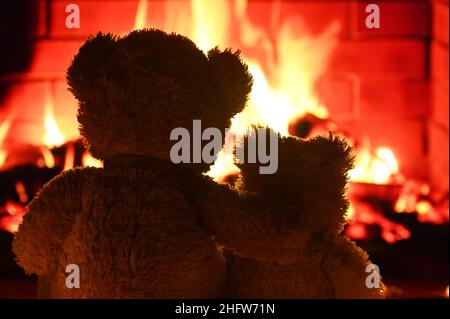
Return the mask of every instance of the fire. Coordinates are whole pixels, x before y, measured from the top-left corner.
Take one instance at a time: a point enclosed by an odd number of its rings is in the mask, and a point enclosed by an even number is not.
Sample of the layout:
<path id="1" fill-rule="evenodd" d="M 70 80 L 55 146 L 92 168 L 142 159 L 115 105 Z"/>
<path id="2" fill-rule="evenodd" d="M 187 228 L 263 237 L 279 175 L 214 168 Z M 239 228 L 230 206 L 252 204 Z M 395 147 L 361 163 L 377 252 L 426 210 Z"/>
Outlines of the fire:
<path id="1" fill-rule="evenodd" d="M 226 176 L 240 173 L 234 162 L 233 149 L 236 135 L 242 134 L 253 124 L 267 125 L 283 136 L 289 135 L 289 126 L 303 116 L 312 115 L 317 119 L 329 120 L 329 111 L 315 92 L 316 81 L 326 72 L 334 49 L 338 44 L 340 24 L 332 21 L 321 33 L 313 35 L 299 18 L 279 19 L 279 2 L 274 1 L 270 14 L 273 34 L 269 35 L 265 30 L 254 24 L 247 14 L 247 0 L 218 0 L 212 1 L 193 0 L 189 2 L 165 1 L 165 19 L 162 28 L 168 32 L 179 32 L 193 39 L 201 50 L 206 51 L 217 45 L 222 49 L 226 47 L 239 47 L 243 49 L 242 58 L 248 65 L 254 79 L 254 85 L 246 108 L 231 120 L 231 127 L 224 147 L 207 174 L 222 183 Z M 398 161 L 393 150 L 384 145 L 374 149 L 364 139 L 362 145 L 356 148 L 356 167 L 349 172 L 351 182 L 368 183 L 374 185 L 404 185 L 393 209 L 399 213 L 416 213 L 419 222 L 448 223 L 448 206 L 439 207 L 427 196 L 430 191 L 428 184 L 412 187 L 401 174 Z M 369 235 L 367 225 L 380 225 L 382 238 L 390 243 L 410 237 L 410 232 L 403 225 L 390 221 L 383 214 L 366 203 L 358 203 L 354 200 L 346 216 L 350 223 L 345 234 L 355 239 L 366 239 Z M 64 144 L 65 140 L 55 118 L 51 87 L 49 83 L 45 94 L 44 130 L 41 148 L 42 157 L 36 164 L 40 167 L 53 168 L 57 164 L 50 148 Z M 21 203 L 8 203 L 4 208 L 8 215 L 0 220 L 0 227 L 9 231 L 15 231 L 25 210 L 22 204 L 27 202 L 25 186 L 18 181 L 16 188 Z M 147 27 L 149 0 L 138 0 L 133 30 Z M 3 142 L 12 122 L 12 115 L 0 124 L 0 168 L 5 163 L 7 154 L 3 147 Z M 75 148 L 73 143 L 68 143 L 66 149 L 63 171 L 75 166 Z M 94 158 L 86 151 L 82 156 L 81 163 L 83 167 L 103 167 L 102 162 Z M 336 123 L 333 131 L 340 132 Z"/>
<path id="2" fill-rule="evenodd" d="M 41 146 L 40 149 L 43 157 L 37 161 L 37 166 L 43 168 L 41 167 L 53 168 L 55 165 L 55 160 L 52 153 L 51 152 L 46 146 Z"/>
<path id="3" fill-rule="evenodd" d="M 289 125 L 305 115 L 310 114 L 319 119 L 328 119 L 329 115 L 326 106 L 322 104 L 314 91 L 314 84 L 327 70 L 330 57 L 337 44 L 340 24 L 332 22 L 321 34 L 311 35 L 301 20 L 296 18 L 284 21 L 278 28 L 274 40 L 263 30 L 252 23 L 246 14 L 247 1 L 241 0 L 231 2 L 224 0 L 206 2 L 198 0 L 190 0 L 190 7 L 167 4 L 166 9 L 167 19 L 163 29 L 186 34 L 204 51 L 218 44 L 224 47 L 233 47 L 229 32 L 232 27 L 231 23 L 235 18 L 239 27 L 235 29 L 239 43 L 245 47 L 255 48 L 262 53 L 260 58 L 248 56 L 243 51 L 242 56 L 255 80 L 248 104 L 245 109 L 234 117 L 225 145 L 207 174 L 219 182 L 224 182 L 227 176 L 240 173 L 238 167 L 234 164 L 233 149 L 236 135 L 243 134 L 252 124 L 267 125 L 283 136 L 289 135 Z M 362 146 L 355 148 L 356 155 L 355 168 L 349 172 L 351 182 L 360 182 L 378 185 L 395 184 L 402 185 L 405 181 L 399 170 L 399 164 L 393 150 L 386 146 L 381 146 L 373 150 L 368 142 L 363 140 Z M 355 239 L 363 239 L 368 237 L 366 225 L 380 225 L 383 240 L 390 243 L 410 237 L 410 232 L 403 225 L 390 221 L 380 212 L 367 206 L 356 204 L 347 215 L 350 223 L 346 234 Z M 413 207 L 419 212 L 419 218 L 430 218 L 433 207 L 429 202 L 423 201 Z M 272 23 L 277 21 L 277 5 L 275 1 L 272 14 Z M 188 16 L 189 8 L 192 16 Z"/>
<path id="4" fill-rule="evenodd" d="M 63 171 L 68 170 L 74 167 L 75 161 L 75 147 L 73 143 L 68 143 L 67 146 L 65 159 Z"/>
<path id="5" fill-rule="evenodd" d="M 52 147 L 62 145 L 65 140 L 56 122 L 54 114 L 54 109 L 52 95 L 49 84 L 46 90 L 46 95 L 44 115 L 44 122 L 45 134 L 43 138 L 43 144 L 48 147 Z"/>
<path id="6" fill-rule="evenodd" d="M 378 184 L 386 184 L 390 183 L 395 175 L 399 173 L 399 167 L 395 156 L 392 150 L 387 147 L 379 147 L 376 149 L 374 155 L 370 150 L 370 146 L 364 143 L 362 148 L 356 153 L 355 168 L 349 172 L 350 181 Z"/>
<path id="7" fill-rule="evenodd" d="M 381 235 L 382 239 L 391 244 L 397 241 L 407 239 L 411 237 L 410 231 L 402 225 L 391 221 L 384 216 L 381 211 L 377 210 L 365 203 L 359 202 L 353 204 L 349 209 L 350 213 L 348 211 L 347 216 L 350 215 L 349 223 L 345 233 L 349 237 L 358 240 L 367 239 L 367 225 L 378 225 L 381 230 Z"/>
<path id="8" fill-rule="evenodd" d="M 191 0 L 190 5 L 192 13 L 192 19 L 191 24 L 192 28 L 191 33 L 191 37 L 200 49 L 206 51 L 218 44 L 224 44 L 228 42 L 227 35 L 230 25 L 229 26 L 230 18 L 229 1 L 223 0 L 213 1 Z"/>
<path id="9" fill-rule="evenodd" d="M 394 208 L 397 213 L 416 213 L 419 221 L 423 223 L 429 223 L 438 224 L 447 223 L 449 220 L 449 215 L 448 206 L 442 205 L 435 205 L 429 196 L 430 190 L 429 184 L 413 180 L 408 180 L 403 186 Z"/>
<path id="10" fill-rule="evenodd" d="M 148 3 L 147 0 L 139 0 L 138 6 L 137 8 L 134 26 L 133 30 L 135 30 L 143 28 L 146 26 L 147 16 Z"/>
<path id="11" fill-rule="evenodd" d="M 233 3 L 225 0 L 217 1 L 207 1 L 191 0 L 190 5 L 192 17 L 186 15 L 182 12 L 174 12 L 178 7 L 172 7 L 167 11 L 170 16 L 177 16 L 179 19 L 168 19 L 172 24 L 164 26 L 167 31 L 179 31 L 186 34 L 186 29 L 191 31 L 187 33 L 201 49 L 206 51 L 219 44 L 225 47 L 233 47 L 228 34 L 230 27 L 231 15 L 236 16 L 241 27 L 239 35 L 240 41 L 249 46 L 256 46 L 262 43 L 263 52 L 269 62 L 266 69 L 255 59 L 242 54 L 242 58 L 248 63 L 250 73 L 254 76 L 254 83 L 249 102 L 246 108 L 232 119 L 232 124 L 229 132 L 230 136 L 243 133 L 249 127 L 254 124 L 265 125 L 284 136 L 288 135 L 289 123 L 308 112 L 322 118 L 329 116 L 326 107 L 320 104 L 314 93 L 314 85 L 316 81 L 326 70 L 331 53 L 337 42 L 337 38 L 340 28 L 339 24 L 333 23 L 321 34 L 313 36 L 307 31 L 299 20 L 288 21 L 280 27 L 276 43 L 272 44 L 270 36 L 251 23 L 245 13 L 247 1 L 237 1 Z M 226 145 L 207 174 L 217 181 L 222 181 L 225 176 L 239 172 L 238 168 L 233 164 L 232 146 Z M 184 23 L 191 19 L 190 27 L 186 28 Z M 300 26 L 304 31 L 301 35 L 296 32 Z M 227 138 L 228 142 L 232 143 L 233 138 Z"/>
<path id="12" fill-rule="evenodd" d="M 19 198 L 19 201 L 22 203 L 26 203 L 28 200 L 28 195 L 27 195 L 25 186 L 22 182 L 18 181 L 17 183 L 16 181 L 15 188 Z"/>
<path id="13" fill-rule="evenodd" d="M 181 32 L 188 35 L 202 50 L 206 51 L 218 44 L 226 47 L 231 46 L 229 32 L 232 15 L 239 21 L 238 38 L 245 46 L 256 47 L 262 51 L 266 63 L 265 67 L 256 59 L 243 54 L 242 57 L 246 62 L 254 79 L 251 95 L 247 107 L 233 118 L 229 136 L 241 134 L 253 124 L 267 125 L 283 136 L 288 136 L 289 124 L 308 112 L 321 119 L 327 118 L 329 114 L 326 106 L 321 104 L 314 91 L 314 85 L 327 69 L 331 54 L 338 43 L 339 23 L 333 22 L 320 34 L 313 36 L 299 18 L 284 21 L 278 29 L 275 43 L 266 33 L 251 22 L 246 13 L 247 1 L 243 0 L 232 2 L 224 0 L 210 1 L 190 0 L 191 17 L 184 6 L 167 4 L 166 11 L 168 18 L 164 27 L 168 31 Z M 373 155 L 368 148 L 364 148 L 358 153 L 355 169 L 350 172 L 351 180 L 382 184 L 388 183 L 393 175 L 398 174 L 398 164 L 393 151 L 386 147 L 379 147 Z M 219 153 L 218 158 L 207 174 L 220 182 L 228 175 L 240 172 L 233 161 L 232 145 L 225 145 L 224 149 Z M 141 27 L 146 8 L 146 1 L 140 0 L 136 14 L 136 25 Z M 233 138 L 227 138 L 227 143 L 233 143 Z M 276 12 L 272 18 L 277 19 Z"/>
<path id="14" fill-rule="evenodd" d="M 3 143 L 6 136 L 11 126 L 12 120 L 12 115 L 10 114 L 0 125 L 0 168 L 3 166 L 6 160 L 7 154 L 6 150 L 3 149 Z"/>
<path id="15" fill-rule="evenodd" d="M 82 166 L 85 167 L 103 167 L 103 165 L 102 161 L 98 160 L 93 157 L 87 152 L 85 152 L 82 157 Z"/>

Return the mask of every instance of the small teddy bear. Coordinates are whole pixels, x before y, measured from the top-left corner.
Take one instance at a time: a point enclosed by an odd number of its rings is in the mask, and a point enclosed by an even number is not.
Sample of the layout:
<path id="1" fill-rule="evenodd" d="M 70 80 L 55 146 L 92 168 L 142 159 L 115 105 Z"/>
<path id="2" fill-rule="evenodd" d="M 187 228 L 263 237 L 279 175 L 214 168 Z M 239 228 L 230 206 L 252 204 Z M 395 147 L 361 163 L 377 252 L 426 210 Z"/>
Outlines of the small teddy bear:
<path id="1" fill-rule="evenodd" d="M 191 40 L 182 36 L 152 29 L 135 31 L 123 37 L 100 33 L 88 39 L 74 58 L 67 72 L 67 79 L 70 89 L 79 103 L 77 116 L 86 145 L 94 157 L 104 161 L 104 168 L 78 168 L 64 172 L 46 184 L 30 204 L 13 244 L 18 263 L 29 274 L 38 274 L 38 297 L 58 298 L 207 298 L 222 297 L 225 274 L 225 261 L 211 231 L 206 228 L 185 187 L 193 176 L 198 177 L 209 168 L 206 163 L 174 165 L 170 159 L 170 149 L 174 142 L 170 140 L 170 131 L 178 127 L 191 127 L 194 119 L 200 119 L 205 127 L 215 127 L 224 132 L 230 123 L 230 118 L 243 109 L 251 88 L 252 79 L 238 52 L 210 50 L 206 56 Z M 72 269 L 79 268 L 79 288 L 68 287 L 66 269 Z"/>
<path id="2" fill-rule="evenodd" d="M 348 170 L 354 165 L 351 149 L 345 141 L 330 134 L 329 136 L 318 136 L 305 140 L 294 137 L 278 138 L 278 171 L 272 175 L 260 175 L 255 164 L 240 163 L 241 175 L 236 187 L 246 200 L 259 201 L 263 206 L 273 208 L 279 204 L 279 213 L 290 216 L 294 228 L 300 234 L 294 248 L 297 260 L 290 265 L 282 265 L 272 260 L 261 261 L 232 254 L 227 254 L 227 295 L 240 298 L 383 298 L 383 286 L 380 280 L 378 287 L 366 286 L 367 273 L 366 268 L 370 263 L 367 254 L 341 233 L 346 223 L 345 216 L 348 206 L 345 194 Z"/>
<path id="3" fill-rule="evenodd" d="M 382 298 L 384 294 L 382 283 L 366 286 L 366 279 L 372 273 L 365 270 L 370 263 L 367 254 L 341 233 L 346 222 L 345 215 L 348 205 L 345 195 L 348 171 L 353 165 L 351 149 L 343 139 L 331 136 L 325 137 L 319 136 L 306 140 L 293 137 L 278 137 L 278 171 L 274 174 L 260 175 L 259 164 L 240 163 L 241 174 L 229 197 L 209 192 L 205 190 L 197 200 L 208 226 L 216 236 L 216 240 L 224 246 L 224 252 L 227 262 L 226 296 L 232 298 Z"/>

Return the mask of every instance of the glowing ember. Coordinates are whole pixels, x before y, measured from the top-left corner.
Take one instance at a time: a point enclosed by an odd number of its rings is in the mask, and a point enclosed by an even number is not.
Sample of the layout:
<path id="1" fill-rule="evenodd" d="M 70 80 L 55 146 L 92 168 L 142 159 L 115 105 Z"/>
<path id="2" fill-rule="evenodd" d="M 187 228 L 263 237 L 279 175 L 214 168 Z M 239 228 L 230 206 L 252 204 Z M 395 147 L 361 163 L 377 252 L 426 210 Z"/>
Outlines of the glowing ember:
<path id="1" fill-rule="evenodd" d="M 18 181 L 17 183 L 16 181 L 15 188 L 17 193 L 20 201 L 22 203 L 26 203 L 28 200 L 28 195 L 27 195 L 25 186 L 22 182 Z"/>
<path id="2" fill-rule="evenodd" d="M 46 146 L 50 147 L 62 145 L 65 142 L 64 137 L 59 129 L 55 119 L 53 108 L 53 101 L 51 91 L 49 85 L 47 87 L 46 94 L 45 109 L 44 116 L 44 120 L 45 134 L 43 138 L 43 142 Z"/>
<path id="3" fill-rule="evenodd" d="M 399 240 L 408 239 L 411 235 L 409 230 L 402 225 L 391 221 L 383 216 L 382 212 L 375 209 L 368 204 L 360 202 L 357 202 L 351 209 L 351 219 L 346 230 L 346 235 L 353 239 L 359 240 L 367 238 L 366 227 L 365 225 L 378 225 L 381 230 L 381 235 L 382 239 L 391 244 Z"/>
<path id="4" fill-rule="evenodd" d="M 5 209 L 8 215 L 0 219 L 0 229 L 6 230 L 7 231 L 11 233 L 13 233 L 17 232 L 19 226 L 22 221 L 22 219 L 26 212 L 26 209 L 22 204 L 18 203 L 11 202 L 7 202 L 5 206 Z"/>
<path id="5" fill-rule="evenodd" d="M 417 218 L 420 222 L 425 223 L 441 224 L 449 221 L 449 215 L 448 206 L 444 205 L 435 205 L 431 201 L 431 199 L 427 197 L 430 191 L 429 185 L 423 182 L 408 180 L 403 186 L 394 208 L 397 213 L 417 213 Z"/>
<path id="6" fill-rule="evenodd" d="M 363 240 L 367 238 L 367 232 L 366 225 L 359 223 L 356 222 L 349 225 L 346 230 L 346 235 L 351 238 L 355 240 Z"/>

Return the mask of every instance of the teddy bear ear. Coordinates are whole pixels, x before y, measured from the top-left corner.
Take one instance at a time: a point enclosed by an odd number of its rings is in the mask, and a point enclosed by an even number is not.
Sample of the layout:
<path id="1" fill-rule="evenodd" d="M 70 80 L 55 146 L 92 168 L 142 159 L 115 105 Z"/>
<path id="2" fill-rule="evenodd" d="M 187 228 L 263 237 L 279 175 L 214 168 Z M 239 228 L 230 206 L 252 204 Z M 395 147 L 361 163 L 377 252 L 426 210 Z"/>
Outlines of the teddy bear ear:
<path id="1" fill-rule="evenodd" d="M 244 108 L 252 86 L 253 80 L 246 64 L 241 59 L 239 50 L 232 52 L 229 48 L 221 52 L 217 47 L 208 51 L 208 57 L 212 72 L 213 81 L 218 91 L 218 100 L 221 106 L 228 109 L 234 114 L 239 113 Z"/>
<path id="2" fill-rule="evenodd" d="M 85 101 L 89 97 L 88 95 L 99 82 L 98 80 L 100 77 L 98 73 L 105 61 L 107 56 L 109 56 L 116 46 L 116 40 L 115 36 L 109 33 L 105 34 L 100 32 L 95 36 L 90 36 L 73 59 L 73 60 L 67 71 L 67 80 L 69 87 L 69 89 L 79 101 Z"/>
<path id="3" fill-rule="evenodd" d="M 278 177 L 278 168 L 279 146 L 284 143 L 284 138 L 268 126 L 260 124 L 256 124 L 248 127 L 243 135 L 236 136 L 236 142 L 233 150 L 236 161 L 236 165 L 240 170 L 240 182 L 245 183 L 245 188 L 250 191 L 265 193 L 269 191 L 270 186 Z M 271 162 L 276 161 L 276 170 L 270 173 L 261 173 L 261 167 L 268 165 L 262 164 L 258 158 L 259 148 L 264 146 L 258 143 L 265 141 L 265 154 L 269 154 Z"/>
<path id="4" fill-rule="evenodd" d="M 344 176 L 347 176 L 348 171 L 354 167 L 355 158 L 353 153 L 353 149 L 344 138 L 329 133 L 328 135 L 317 135 L 311 138 L 307 141 L 311 151 L 319 156 L 322 160 L 314 164 L 322 166 L 332 166 L 337 173 Z"/>

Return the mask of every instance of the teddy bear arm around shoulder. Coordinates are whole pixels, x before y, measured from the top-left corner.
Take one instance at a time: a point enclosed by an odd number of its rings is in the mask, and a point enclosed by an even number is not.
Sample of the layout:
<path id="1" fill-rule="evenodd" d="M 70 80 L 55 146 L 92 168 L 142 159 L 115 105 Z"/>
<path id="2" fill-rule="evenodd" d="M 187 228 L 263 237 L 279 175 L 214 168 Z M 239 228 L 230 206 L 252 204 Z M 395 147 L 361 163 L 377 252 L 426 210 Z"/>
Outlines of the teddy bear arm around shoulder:
<path id="1" fill-rule="evenodd" d="M 276 262 L 282 264 L 289 264 L 295 261 L 296 257 L 294 253 L 296 247 L 295 243 L 303 235 L 295 226 L 289 214 L 280 213 L 280 205 L 276 206 L 272 203 L 248 196 L 227 185 L 217 184 L 208 177 L 203 176 L 189 186 L 193 189 L 189 197 L 194 201 L 205 224 L 220 245 L 240 256 L 266 262 Z"/>
<path id="2" fill-rule="evenodd" d="M 56 260 L 58 253 L 61 249 L 63 242 L 70 231 L 74 221 L 75 215 L 81 211 L 81 193 L 84 181 L 86 176 L 91 169 L 74 169 L 69 171 L 64 172 L 47 183 L 27 207 L 27 212 L 15 236 L 13 243 L 13 250 L 15 254 L 19 265 L 23 267 L 26 273 L 31 274 L 43 275 L 56 264 Z"/>
<path id="3" fill-rule="evenodd" d="M 260 175 L 258 164 L 244 162 L 237 165 L 241 170 L 241 174 L 227 201 L 220 203 L 220 196 L 213 200 L 206 200 L 206 205 L 210 205 L 205 216 L 210 228 L 214 230 L 217 239 L 240 256 L 256 260 L 286 264 L 293 262 L 298 256 L 299 242 L 305 242 L 311 233 L 321 231 L 338 235 L 345 223 L 344 215 L 348 204 L 344 195 L 348 169 L 352 167 L 353 160 L 349 147 L 343 140 L 330 136 L 321 136 L 306 140 L 278 136 L 278 171 L 274 174 Z M 213 207 L 222 207 L 219 211 Z"/>

